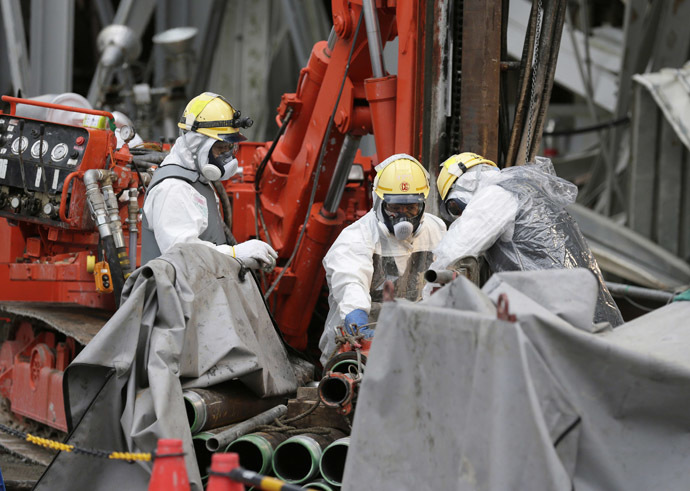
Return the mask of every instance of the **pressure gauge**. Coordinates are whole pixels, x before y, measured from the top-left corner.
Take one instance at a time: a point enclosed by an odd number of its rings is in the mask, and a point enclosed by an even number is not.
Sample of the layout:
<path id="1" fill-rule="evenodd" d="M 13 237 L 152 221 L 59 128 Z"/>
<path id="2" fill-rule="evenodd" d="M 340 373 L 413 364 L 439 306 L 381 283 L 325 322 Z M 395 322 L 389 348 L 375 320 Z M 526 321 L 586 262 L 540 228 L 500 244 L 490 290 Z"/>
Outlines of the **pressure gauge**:
<path id="1" fill-rule="evenodd" d="M 127 125 L 123 125 L 120 129 L 120 137 L 127 143 L 133 139 L 135 135 L 135 131 L 131 126 Z"/>
<path id="2" fill-rule="evenodd" d="M 24 152 L 28 146 L 29 141 L 27 137 L 20 137 L 22 138 L 17 138 L 12 142 L 11 149 L 14 154 L 18 154 Z"/>
<path id="3" fill-rule="evenodd" d="M 31 156 L 34 158 L 38 158 L 41 156 L 45 155 L 48 150 L 49 146 L 48 142 L 44 141 L 37 141 L 32 145 L 31 152 Z M 40 150 L 39 149 L 40 146 Z M 40 155 L 39 152 L 40 151 Z"/>
<path id="4" fill-rule="evenodd" d="M 58 162 L 62 160 L 67 156 L 68 150 L 68 146 L 64 143 L 58 143 L 53 149 L 51 153 L 51 158 L 54 162 Z"/>

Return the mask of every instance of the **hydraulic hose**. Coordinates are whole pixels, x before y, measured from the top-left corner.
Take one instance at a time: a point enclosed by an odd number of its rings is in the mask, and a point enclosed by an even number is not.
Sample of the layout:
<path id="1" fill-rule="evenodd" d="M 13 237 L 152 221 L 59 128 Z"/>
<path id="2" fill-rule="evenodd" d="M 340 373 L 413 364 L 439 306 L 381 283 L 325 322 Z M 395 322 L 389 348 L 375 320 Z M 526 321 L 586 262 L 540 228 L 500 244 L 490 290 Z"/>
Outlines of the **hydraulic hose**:
<path id="1" fill-rule="evenodd" d="M 124 274 L 129 274 L 131 271 L 131 265 L 124 238 L 119 211 L 118 201 L 113 189 L 110 171 L 102 171 L 101 188 L 104 198 L 114 241 L 116 247 L 117 259 Z"/>
<path id="2" fill-rule="evenodd" d="M 119 306 L 122 291 L 124 283 L 124 275 L 119 261 L 117 258 L 117 249 L 112 235 L 102 238 L 102 243 L 103 243 L 111 273 L 111 277 L 113 286 L 113 291 L 115 298 L 116 305 Z"/>
<path id="3" fill-rule="evenodd" d="M 137 251 L 137 240 L 138 234 L 137 221 L 139 209 L 138 199 L 138 190 L 135 186 L 128 190 L 128 219 L 127 219 L 129 231 L 129 255 L 130 265 L 132 270 L 136 269 Z"/>
<path id="4" fill-rule="evenodd" d="M 100 169 L 92 169 L 85 172 L 83 179 L 86 189 L 86 198 L 93 218 L 97 226 L 105 250 L 108 263 L 110 267 L 114 294 L 115 296 L 116 305 L 119 305 L 122 288 L 124 284 L 124 275 L 118 255 L 117 245 L 113 237 L 113 233 L 110 223 L 110 219 L 105 199 L 99 188 L 99 182 L 104 179 L 108 171 Z M 124 239 L 122 243 L 124 246 Z"/>

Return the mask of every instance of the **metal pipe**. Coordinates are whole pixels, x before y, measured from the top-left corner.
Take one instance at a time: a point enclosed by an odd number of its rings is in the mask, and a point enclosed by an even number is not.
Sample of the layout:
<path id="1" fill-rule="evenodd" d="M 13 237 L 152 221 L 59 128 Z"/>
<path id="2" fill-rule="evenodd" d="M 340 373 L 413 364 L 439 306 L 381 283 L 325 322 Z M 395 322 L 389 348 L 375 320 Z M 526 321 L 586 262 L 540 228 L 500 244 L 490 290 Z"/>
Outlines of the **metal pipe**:
<path id="1" fill-rule="evenodd" d="M 367 33 L 368 42 L 372 68 L 372 73 L 374 78 L 380 78 L 385 76 L 385 70 L 383 56 L 383 51 L 378 18 L 374 1 L 372 0 L 363 0 L 362 6 Z"/>
<path id="2" fill-rule="evenodd" d="M 192 437 L 192 442 L 194 447 L 197 463 L 199 467 L 200 474 L 202 478 L 207 477 L 209 465 L 210 467 L 213 452 L 209 451 L 206 446 L 206 441 L 215 435 L 232 427 L 232 425 L 229 425 L 198 433 Z"/>
<path id="3" fill-rule="evenodd" d="M 675 293 L 629 285 L 606 281 L 606 285 L 613 296 L 624 297 L 629 297 L 637 299 L 663 303 L 667 303 L 673 300 L 676 295 Z"/>
<path id="4" fill-rule="evenodd" d="M 339 414 L 349 414 L 352 410 L 352 406 L 355 399 L 356 391 L 361 379 L 360 375 L 353 375 L 349 373 L 332 372 L 328 372 L 323 378 L 319 384 L 318 390 L 320 399 L 326 406 L 339 408 Z"/>
<path id="5" fill-rule="evenodd" d="M 340 488 L 330 486 L 325 480 L 321 479 L 319 480 L 313 481 L 306 484 L 301 489 L 314 489 L 320 491 L 335 491 Z"/>
<path id="6" fill-rule="evenodd" d="M 206 446 L 208 450 L 213 452 L 229 444 L 240 437 L 251 432 L 259 426 L 272 423 L 276 419 L 287 413 L 287 406 L 283 405 L 279 405 L 272 408 L 233 426 L 233 427 L 218 433 L 206 441 Z"/>
<path id="7" fill-rule="evenodd" d="M 270 471 L 274 452 L 278 445 L 284 442 L 288 437 L 287 433 L 271 432 L 258 432 L 242 436 L 229 444 L 225 450 L 226 453 L 238 453 L 241 466 L 246 469 L 258 473 L 265 474 Z"/>
<path id="8" fill-rule="evenodd" d="M 206 441 L 213 435 L 210 433 L 204 432 L 193 436 L 192 441 L 195 453 L 197 465 L 198 465 L 200 476 L 202 479 L 207 477 L 209 466 L 210 468 L 213 453 L 206 448 Z"/>
<path id="9" fill-rule="evenodd" d="M 328 446 L 323 452 L 320 461 L 319 466 L 321 474 L 327 483 L 336 486 L 341 486 L 342 484 L 346 460 L 350 442 L 350 437 L 346 437 L 335 441 Z"/>
<path id="10" fill-rule="evenodd" d="M 339 430 L 333 430 L 331 434 L 326 435 L 307 433 L 294 436 L 279 445 L 274 452 L 272 465 L 275 476 L 289 483 L 302 484 L 317 476 L 319 472 L 319 464 L 323 450 L 335 440 L 344 436 Z"/>
<path id="11" fill-rule="evenodd" d="M 137 238 L 138 234 L 137 221 L 139 209 L 138 198 L 138 190 L 135 186 L 128 190 L 128 218 L 127 218 L 129 233 L 129 256 L 131 268 L 132 270 L 136 269 L 137 259 Z"/>
<path id="12" fill-rule="evenodd" d="M 334 27 L 332 27 L 327 40 L 327 45 L 328 53 L 326 53 L 330 56 L 337 40 L 337 34 Z"/>
<path id="13" fill-rule="evenodd" d="M 358 150 L 361 137 L 357 137 L 347 134 L 344 139 L 342 146 L 330 184 L 320 213 L 327 218 L 335 216 L 337 212 L 357 150 Z"/>
<path id="14" fill-rule="evenodd" d="M 282 397 L 261 399 L 255 395 L 240 382 L 235 382 L 208 389 L 195 388 L 183 390 L 183 393 L 190 429 L 193 434 L 205 430 L 243 421 L 271 408 L 286 399 Z"/>
<path id="15" fill-rule="evenodd" d="M 433 283 L 437 283 L 443 285 L 451 282 L 457 277 L 457 273 L 453 271 L 447 270 L 434 270 L 430 269 L 425 272 L 424 277 L 427 282 Z"/>

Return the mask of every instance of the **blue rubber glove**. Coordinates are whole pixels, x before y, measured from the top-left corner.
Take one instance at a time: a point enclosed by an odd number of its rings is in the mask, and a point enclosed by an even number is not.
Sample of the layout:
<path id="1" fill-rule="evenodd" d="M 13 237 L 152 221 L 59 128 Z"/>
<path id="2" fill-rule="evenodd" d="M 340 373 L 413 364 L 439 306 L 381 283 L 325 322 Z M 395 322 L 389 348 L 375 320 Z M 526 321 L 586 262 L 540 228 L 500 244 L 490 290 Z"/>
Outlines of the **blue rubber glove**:
<path id="1" fill-rule="evenodd" d="M 362 326 L 368 324 L 369 322 L 368 314 L 364 311 L 360 309 L 356 309 L 345 316 L 345 328 L 350 335 L 355 333 L 353 326 Z M 370 338 L 374 336 L 374 330 L 367 327 L 363 327 L 358 330 L 360 334 L 364 335 L 364 338 Z"/>

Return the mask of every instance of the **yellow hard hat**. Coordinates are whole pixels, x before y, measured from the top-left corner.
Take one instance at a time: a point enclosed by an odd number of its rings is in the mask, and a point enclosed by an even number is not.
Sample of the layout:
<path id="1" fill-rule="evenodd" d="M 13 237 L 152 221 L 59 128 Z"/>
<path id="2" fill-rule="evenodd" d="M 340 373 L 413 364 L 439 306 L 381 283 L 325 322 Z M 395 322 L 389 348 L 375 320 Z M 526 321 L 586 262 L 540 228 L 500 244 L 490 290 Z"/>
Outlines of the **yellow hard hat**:
<path id="1" fill-rule="evenodd" d="M 242 118 L 240 111 L 235 110 L 231 104 L 220 95 L 210 92 L 206 92 L 192 99 L 187 105 L 177 126 L 184 130 L 196 132 L 217 140 L 232 143 L 247 140 L 239 131 L 239 128 L 249 128 L 254 122 L 249 118 Z"/>
<path id="2" fill-rule="evenodd" d="M 404 154 L 397 154 L 385 160 L 376 167 L 377 173 L 374 182 L 374 191 L 379 198 L 384 199 L 385 195 L 412 195 L 423 194 L 424 199 L 428 196 L 430 189 L 429 179 L 427 171 L 414 157 Z"/>
<path id="3" fill-rule="evenodd" d="M 470 168 L 480 164 L 486 164 L 497 167 L 495 163 L 477 154 L 469 152 L 464 152 L 450 157 L 441 164 L 441 170 L 437 179 L 437 187 L 442 199 L 445 199 L 455 181 L 466 172 Z"/>

